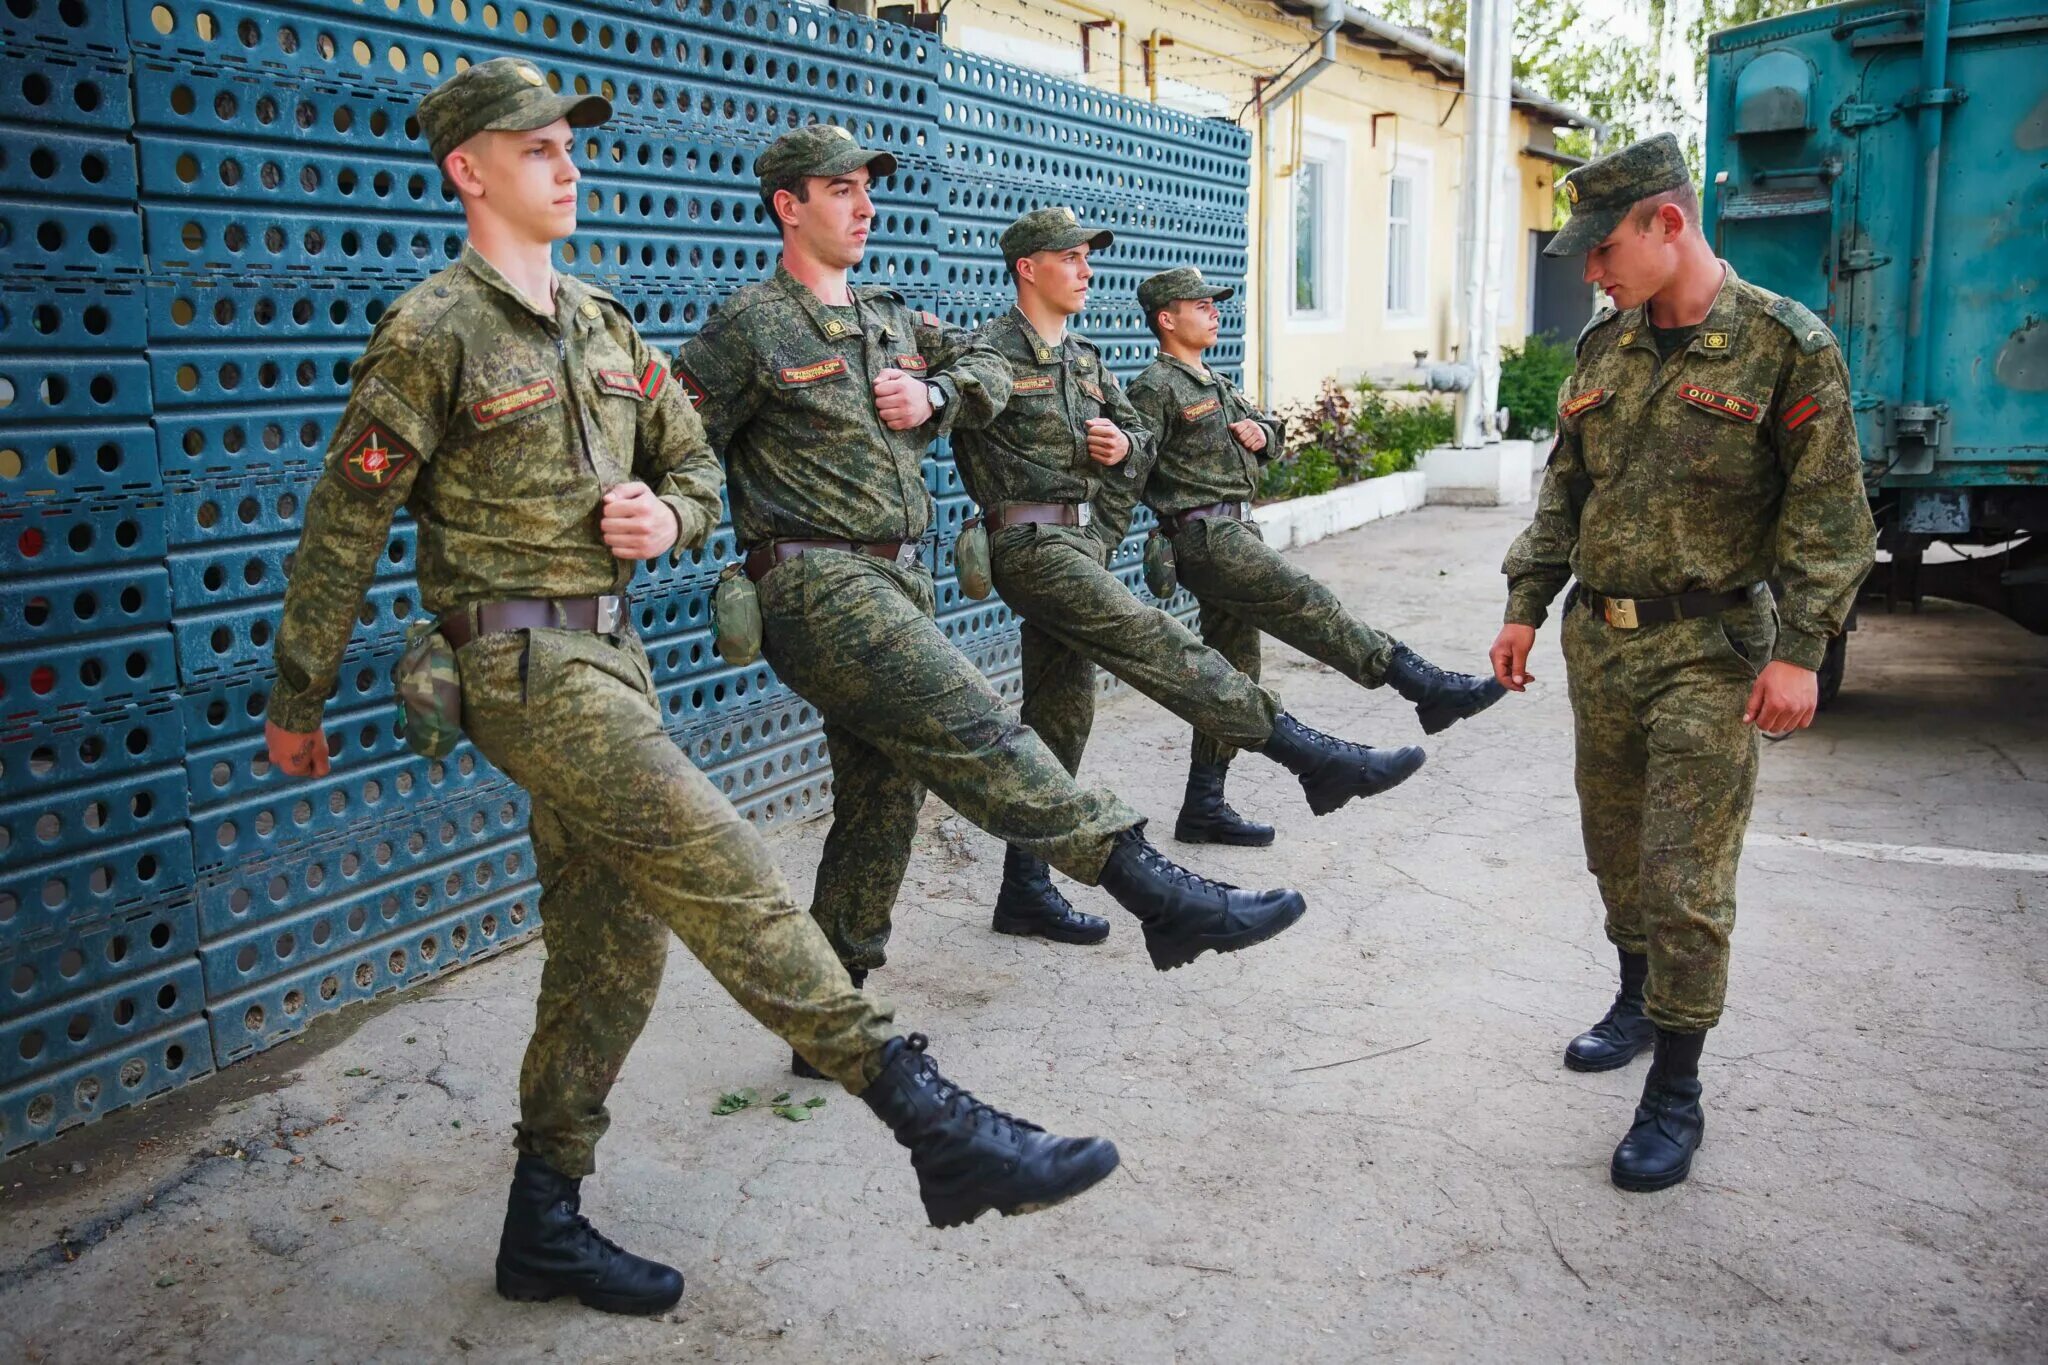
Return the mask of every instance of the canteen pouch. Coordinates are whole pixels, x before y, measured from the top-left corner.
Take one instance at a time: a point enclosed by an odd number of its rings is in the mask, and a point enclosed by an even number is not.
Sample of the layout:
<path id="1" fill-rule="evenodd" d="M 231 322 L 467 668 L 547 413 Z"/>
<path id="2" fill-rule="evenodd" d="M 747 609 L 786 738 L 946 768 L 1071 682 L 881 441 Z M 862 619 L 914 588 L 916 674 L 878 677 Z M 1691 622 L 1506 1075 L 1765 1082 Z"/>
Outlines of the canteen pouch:
<path id="1" fill-rule="evenodd" d="M 735 563 L 723 570 L 713 596 L 712 615 L 714 648 L 727 664 L 737 666 L 751 663 L 760 657 L 763 632 L 762 615 L 756 586 L 742 571 L 742 565 Z"/>
<path id="2" fill-rule="evenodd" d="M 1149 534 L 1144 550 L 1143 569 L 1147 589 L 1155 598 L 1163 600 L 1171 598 L 1177 591 L 1177 574 L 1172 539 L 1156 529 Z"/>
<path id="3" fill-rule="evenodd" d="M 955 561 L 958 578 L 963 594 L 975 600 L 986 599 L 992 591 L 991 560 L 987 533 L 981 517 L 974 517 L 964 523 L 955 543 Z"/>
<path id="4" fill-rule="evenodd" d="M 460 680 L 454 648 L 440 630 L 438 618 L 426 617 L 413 621 L 407 628 L 405 647 L 391 674 L 402 717 L 405 741 L 411 750 L 430 759 L 443 759 L 453 751 L 462 737 L 462 702 Z"/>

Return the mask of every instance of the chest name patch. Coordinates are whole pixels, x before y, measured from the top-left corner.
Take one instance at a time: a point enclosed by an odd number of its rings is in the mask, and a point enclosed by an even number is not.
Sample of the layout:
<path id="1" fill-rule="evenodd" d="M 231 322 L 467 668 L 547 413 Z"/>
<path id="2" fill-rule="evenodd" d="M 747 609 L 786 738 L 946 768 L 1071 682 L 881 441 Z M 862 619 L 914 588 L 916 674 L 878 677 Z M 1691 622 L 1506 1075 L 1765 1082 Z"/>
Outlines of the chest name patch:
<path id="1" fill-rule="evenodd" d="M 1598 389 L 1585 392 L 1575 396 L 1560 406 L 1559 413 L 1560 419 L 1569 419 L 1604 403 L 1611 396 L 1612 390 Z"/>
<path id="2" fill-rule="evenodd" d="M 486 425 L 552 400 L 558 395 L 552 380 L 542 379 L 472 403 L 472 416 L 477 425 Z"/>
<path id="3" fill-rule="evenodd" d="M 780 379 L 786 384 L 807 384 L 846 374 L 848 365 L 843 357 L 833 357 L 829 359 L 802 366 L 785 367 L 779 371 Z"/>
<path id="4" fill-rule="evenodd" d="M 922 374 L 926 372 L 929 362 L 920 354 L 906 354 L 893 357 L 895 366 L 907 373 Z"/>
<path id="5" fill-rule="evenodd" d="M 1053 392 L 1057 386 L 1057 377 L 1050 374 L 1019 377 L 1013 384 L 1013 393 L 1025 395 L 1040 394 Z"/>
<path id="6" fill-rule="evenodd" d="M 1212 396 L 1182 408 L 1180 414 L 1183 419 L 1190 421 L 1198 420 L 1218 411 L 1222 405 L 1220 399 Z"/>
<path id="7" fill-rule="evenodd" d="M 382 490 L 417 456 L 413 448 L 378 424 L 371 423 L 343 456 L 341 470 L 346 481 L 359 489 L 374 492 Z"/>
<path id="8" fill-rule="evenodd" d="M 1704 409 L 1752 423 L 1757 420 L 1760 410 L 1757 404 L 1750 400 L 1712 390 L 1696 384 L 1684 383 L 1679 386 L 1679 396 L 1686 401 Z"/>

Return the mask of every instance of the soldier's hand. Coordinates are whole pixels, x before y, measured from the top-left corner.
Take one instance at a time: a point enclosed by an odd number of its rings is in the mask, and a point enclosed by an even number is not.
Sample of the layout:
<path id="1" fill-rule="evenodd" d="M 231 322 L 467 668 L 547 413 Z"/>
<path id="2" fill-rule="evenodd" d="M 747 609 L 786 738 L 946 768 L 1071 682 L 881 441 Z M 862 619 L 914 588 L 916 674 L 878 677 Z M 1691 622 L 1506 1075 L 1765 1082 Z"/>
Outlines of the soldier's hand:
<path id="1" fill-rule="evenodd" d="M 1744 721 L 1772 734 L 1785 734 L 1810 726 L 1816 713 L 1818 698 L 1818 673 L 1785 660 L 1776 660 L 1767 664 L 1754 683 L 1744 715 Z"/>
<path id="2" fill-rule="evenodd" d="M 1523 692 L 1533 676 L 1527 669 L 1527 660 L 1535 641 L 1536 629 L 1526 625 L 1510 623 L 1503 625 L 1488 655 L 1497 680 L 1510 691 Z"/>
<path id="3" fill-rule="evenodd" d="M 273 722 L 266 721 L 265 734 L 267 753 L 271 764 L 288 776 L 301 778 L 327 776 L 331 770 L 326 738 L 323 732 L 300 733 L 284 730 Z"/>
<path id="4" fill-rule="evenodd" d="M 1247 418 L 1231 424 L 1229 429 L 1241 445 L 1251 452 L 1257 453 L 1263 450 L 1267 443 L 1267 436 L 1264 427 L 1254 420 Z"/>
<path id="5" fill-rule="evenodd" d="M 879 371 L 872 385 L 877 412 L 884 425 L 892 431 L 913 430 L 931 420 L 932 412 L 926 381 L 894 368 L 887 368 Z"/>
<path id="6" fill-rule="evenodd" d="M 1130 448 L 1129 438 L 1113 421 L 1103 418 L 1091 418 L 1086 421 L 1088 453 L 1091 459 L 1104 466 L 1115 466 L 1126 457 Z"/>
<path id="7" fill-rule="evenodd" d="M 616 485 L 604 494 L 600 529 L 604 542 L 615 558 L 627 560 L 651 559 L 669 551 L 680 535 L 680 525 L 674 509 L 662 501 L 643 483 L 633 481 Z"/>

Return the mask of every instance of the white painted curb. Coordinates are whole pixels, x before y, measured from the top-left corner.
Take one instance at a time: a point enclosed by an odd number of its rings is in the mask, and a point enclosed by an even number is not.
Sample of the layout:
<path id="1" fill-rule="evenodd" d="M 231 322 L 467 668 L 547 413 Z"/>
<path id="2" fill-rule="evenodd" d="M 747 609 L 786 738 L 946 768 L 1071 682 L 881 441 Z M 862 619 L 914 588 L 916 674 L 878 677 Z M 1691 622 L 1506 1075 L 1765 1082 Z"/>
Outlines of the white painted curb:
<path id="1" fill-rule="evenodd" d="M 1532 494 L 1533 443 L 1527 440 L 1506 440 L 1476 448 L 1437 447 L 1425 453 L 1418 462 L 1427 479 L 1427 502 L 1475 506 L 1510 505 L 1528 501 Z"/>
<path id="2" fill-rule="evenodd" d="M 1253 508 L 1253 519 L 1262 529 L 1266 544 L 1281 550 L 1300 547 L 1383 518 L 1422 508 L 1428 496 L 1428 482 L 1421 470 L 1410 470 L 1337 488 L 1328 493 L 1292 499 Z"/>

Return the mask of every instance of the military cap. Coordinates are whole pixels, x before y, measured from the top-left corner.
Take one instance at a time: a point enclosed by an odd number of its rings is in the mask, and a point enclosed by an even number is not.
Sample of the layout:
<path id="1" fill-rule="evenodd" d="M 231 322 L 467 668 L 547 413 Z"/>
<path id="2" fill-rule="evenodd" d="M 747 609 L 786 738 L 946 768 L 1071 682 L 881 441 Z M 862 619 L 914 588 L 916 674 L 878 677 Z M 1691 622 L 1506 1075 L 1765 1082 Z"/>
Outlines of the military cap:
<path id="1" fill-rule="evenodd" d="M 1004 230 L 999 240 L 1004 259 L 1009 263 L 1041 251 L 1064 251 L 1085 243 L 1097 251 L 1107 247 L 1115 240 L 1112 231 L 1082 226 L 1072 208 L 1061 206 L 1034 209 L 1021 215 Z"/>
<path id="2" fill-rule="evenodd" d="M 785 133 L 757 158 L 754 169 L 763 188 L 780 188 L 810 177 L 830 177 L 843 175 L 864 165 L 876 181 L 894 174 L 898 159 L 890 152 L 864 149 L 848 129 L 829 123 L 816 123 Z"/>
<path id="3" fill-rule="evenodd" d="M 607 122 L 613 113 L 608 99 L 593 95 L 564 95 L 551 90 L 539 68 L 521 58 L 499 57 L 475 64 L 444 81 L 422 99 L 416 113 L 436 163 L 474 135 L 486 131 L 530 131 L 566 118 L 572 127 L 593 127 Z"/>
<path id="4" fill-rule="evenodd" d="M 1689 182 L 1690 174 L 1675 135 L 1659 134 L 1572 170 L 1561 183 L 1571 212 L 1568 222 L 1543 249 L 1546 256 L 1582 255 L 1598 246 L 1621 222 L 1632 206 L 1644 199 L 1669 191 Z"/>
<path id="5" fill-rule="evenodd" d="M 1138 286 L 1138 300 L 1148 319 L 1172 303 L 1183 300 L 1209 299 L 1220 301 L 1230 299 L 1235 292 L 1233 287 L 1212 285 L 1205 282 L 1198 267 L 1180 267 L 1162 271 L 1147 278 Z"/>

